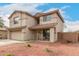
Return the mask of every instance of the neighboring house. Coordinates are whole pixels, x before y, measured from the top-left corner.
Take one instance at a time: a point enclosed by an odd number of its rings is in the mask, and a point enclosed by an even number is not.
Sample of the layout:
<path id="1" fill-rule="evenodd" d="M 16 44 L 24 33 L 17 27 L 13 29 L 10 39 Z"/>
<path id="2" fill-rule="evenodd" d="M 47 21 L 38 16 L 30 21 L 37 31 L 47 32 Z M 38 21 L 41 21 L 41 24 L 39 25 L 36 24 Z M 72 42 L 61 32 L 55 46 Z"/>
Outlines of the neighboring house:
<path id="1" fill-rule="evenodd" d="M 33 16 L 26 12 L 22 11 L 14 11 L 9 18 L 10 22 L 10 27 L 7 29 L 9 30 L 8 33 L 8 37 L 9 39 L 20 40 L 44 40 L 53 42 L 57 41 L 57 33 L 59 32 L 63 32 L 64 24 L 63 18 L 62 17 L 59 12 L 59 10 L 55 10 L 47 13 L 38 13 L 34 16 Z"/>
<path id="2" fill-rule="evenodd" d="M 4 27 L 0 27 L 0 39 L 7 39 L 7 28 Z"/>

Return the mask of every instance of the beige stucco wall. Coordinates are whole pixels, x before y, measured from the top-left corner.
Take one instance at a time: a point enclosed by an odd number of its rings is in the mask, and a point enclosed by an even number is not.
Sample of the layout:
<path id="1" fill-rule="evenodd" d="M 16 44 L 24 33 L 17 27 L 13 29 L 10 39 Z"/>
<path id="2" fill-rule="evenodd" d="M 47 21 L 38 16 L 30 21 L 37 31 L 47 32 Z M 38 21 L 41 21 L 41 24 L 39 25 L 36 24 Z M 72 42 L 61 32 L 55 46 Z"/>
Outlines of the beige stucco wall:
<path id="1" fill-rule="evenodd" d="M 24 25 L 28 26 L 27 27 L 23 29 L 21 30 L 23 31 L 17 32 L 10 32 L 13 33 L 12 36 L 13 39 L 14 37 L 20 40 L 26 40 L 35 39 L 36 37 L 36 33 L 33 31 L 31 31 L 27 28 L 29 27 L 37 24 L 36 20 L 34 20 L 36 19 L 32 17 L 27 15 L 28 14 L 22 13 L 18 13 L 18 12 L 14 14 L 10 19 L 10 27 L 26 26 Z M 56 33 L 58 32 L 62 32 L 63 30 L 64 23 L 63 25 L 63 23 L 56 13 L 54 14 L 52 14 L 53 19 L 52 17 L 51 21 L 43 22 L 43 17 L 40 17 L 40 24 L 54 23 L 58 23 L 56 26 Z M 50 28 L 50 40 L 51 42 L 55 42 L 57 39 L 57 34 L 55 36 L 54 32 L 54 28 Z M 17 16 L 21 17 L 21 21 L 20 19 L 18 24 L 13 24 L 14 17 L 18 17 Z"/>
<path id="2" fill-rule="evenodd" d="M 59 32 L 63 32 L 64 26 L 64 24 L 58 16 L 57 17 L 56 19 L 58 24 L 56 26 L 56 42 L 58 40 L 58 36 L 57 33 Z"/>
<path id="3" fill-rule="evenodd" d="M 59 21 L 57 20 L 61 21 L 56 13 L 52 14 L 51 13 L 52 19 L 49 21 L 43 22 L 43 16 L 40 17 L 40 24 L 44 24 L 51 23 L 57 23 Z M 58 17 L 58 20 L 57 19 Z"/>
<path id="4" fill-rule="evenodd" d="M 23 20 L 22 20 L 22 27 L 24 24 L 25 23 L 27 27 L 26 27 L 25 32 L 27 33 L 25 34 L 25 39 L 24 40 L 31 40 L 31 39 L 35 39 L 35 33 L 33 31 L 31 31 L 28 29 L 30 26 L 33 26 L 37 24 L 36 20 L 32 17 L 25 14 L 22 15 L 22 18 Z M 24 20 L 26 20 L 25 22 Z M 24 21 L 24 22 L 23 21 Z"/>
<path id="5" fill-rule="evenodd" d="M 55 26 L 56 28 L 56 34 L 52 33 L 54 32 L 52 27 L 51 29 L 50 27 L 50 42 L 52 40 L 57 41 L 58 37 L 57 39 L 57 33 L 59 32 L 63 32 L 64 26 L 64 24 L 56 13 L 52 14 L 52 16 L 53 18 L 49 21 L 43 22 L 43 17 L 40 17 L 40 24 L 44 24 L 53 23 L 59 23 Z"/>
<path id="6" fill-rule="evenodd" d="M 18 24 L 13 24 L 13 22 L 14 18 L 18 16 L 21 17 L 21 13 L 18 13 L 18 12 L 14 14 L 13 15 L 9 20 L 10 20 L 10 27 L 16 27 L 21 25 L 21 21 L 20 19 Z"/>
<path id="7" fill-rule="evenodd" d="M 26 22 L 27 26 L 26 30 L 27 34 L 26 32 L 26 37 L 27 39 L 25 40 L 34 39 L 35 39 L 36 35 L 35 37 L 36 33 L 35 32 L 28 29 L 28 27 L 30 27 L 36 25 L 37 23 L 35 19 L 31 17 L 30 16 Z"/>
<path id="8" fill-rule="evenodd" d="M 15 32 L 10 32 L 16 35 L 11 35 L 14 36 L 11 38 L 16 37 L 17 39 L 19 39 L 19 40 L 30 40 L 30 39 L 34 39 L 35 38 L 35 33 L 32 31 L 29 30 L 28 27 L 38 24 L 36 23 L 36 20 L 32 17 L 27 15 L 27 14 L 24 13 L 19 13 L 18 12 L 14 14 L 10 19 L 10 27 L 26 26 L 26 28 L 22 29 L 23 30 L 17 33 L 16 31 Z M 17 17 L 18 16 L 21 17 L 21 20 L 20 19 L 18 24 L 13 24 L 14 17 Z M 20 33 L 18 34 L 18 33 Z M 17 36 L 17 37 L 16 36 Z M 20 37 L 20 38 L 19 38 Z"/>
<path id="9" fill-rule="evenodd" d="M 17 12 L 14 14 L 13 15 L 10 19 L 10 27 L 15 27 L 28 25 L 30 23 L 29 27 L 30 26 L 31 26 L 35 24 L 36 24 L 36 22 L 34 18 L 30 16 L 26 15 L 28 14 L 22 13 Z M 20 22 L 17 24 L 13 24 L 13 21 L 15 17 L 17 17 L 18 15 L 21 19 L 17 22 Z M 32 21 L 32 22 L 31 23 L 31 21 Z M 28 23 L 28 24 L 27 25 L 27 23 Z"/>
<path id="10" fill-rule="evenodd" d="M 50 42 L 55 42 L 56 41 L 54 32 L 54 28 L 50 28 Z"/>

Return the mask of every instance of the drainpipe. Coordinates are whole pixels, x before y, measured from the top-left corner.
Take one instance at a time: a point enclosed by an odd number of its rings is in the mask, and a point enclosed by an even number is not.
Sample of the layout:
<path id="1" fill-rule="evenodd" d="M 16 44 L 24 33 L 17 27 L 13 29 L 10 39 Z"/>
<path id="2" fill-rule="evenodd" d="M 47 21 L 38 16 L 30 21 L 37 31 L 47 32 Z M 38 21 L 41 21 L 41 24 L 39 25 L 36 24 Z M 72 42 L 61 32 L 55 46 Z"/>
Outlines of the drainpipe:
<path id="1" fill-rule="evenodd" d="M 21 20 L 20 18 L 21 22 L 21 27 L 22 25 L 22 11 L 21 14 Z"/>

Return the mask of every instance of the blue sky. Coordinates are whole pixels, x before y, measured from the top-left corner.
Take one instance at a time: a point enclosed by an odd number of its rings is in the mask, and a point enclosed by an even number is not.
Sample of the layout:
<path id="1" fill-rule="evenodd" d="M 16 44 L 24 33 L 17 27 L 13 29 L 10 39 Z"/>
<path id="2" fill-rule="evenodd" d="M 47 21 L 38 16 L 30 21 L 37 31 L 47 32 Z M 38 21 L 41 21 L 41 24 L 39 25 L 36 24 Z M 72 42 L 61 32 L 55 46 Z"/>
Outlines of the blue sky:
<path id="1" fill-rule="evenodd" d="M 54 8 L 60 8 L 64 6 L 71 6 L 69 8 L 65 10 L 66 14 L 72 18 L 73 19 L 68 19 L 68 20 L 74 21 L 79 19 L 79 3 L 47 3 L 49 4 L 45 4 L 37 7 L 37 9 L 44 11 L 43 12 L 49 9 Z M 12 4 L 10 3 L 0 3 L 0 7 L 3 6 Z"/>
<path id="2" fill-rule="evenodd" d="M 14 4 L 16 3 L 0 3 L 0 17 L 1 15 L 6 22 L 7 23 L 5 24 L 10 23 L 6 21 L 8 21 L 7 18 L 8 20 L 8 15 L 9 17 L 11 13 L 15 10 L 19 10 L 26 11 L 32 14 L 39 12 L 47 12 L 57 9 L 59 9 L 62 16 L 63 16 L 65 23 L 67 26 L 70 32 L 71 29 L 71 31 L 78 29 L 79 31 L 78 25 L 79 27 L 79 3 L 38 3 L 34 4 L 33 2 L 33 4 L 29 3 L 23 4 L 25 3 L 18 4 L 20 3 L 16 4 L 18 3 Z M 73 29 L 74 30 L 72 30 L 72 29 Z"/>
<path id="3" fill-rule="evenodd" d="M 52 8 L 60 8 L 64 6 L 71 6 L 69 8 L 65 10 L 66 14 L 72 18 L 73 19 L 69 19 L 73 21 L 74 21 L 79 19 L 79 2 L 78 4 L 76 3 L 70 3 L 72 4 L 68 3 L 50 3 L 52 4 L 48 4 L 41 6 L 39 6 L 38 9 L 43 9 L 41 10 L 45 11 Z"/>
<path id="4" fill-rule="evenodd" d="M 0 6 L 4 6 L 9 4 L 11 3 L 0 3 Z"/>

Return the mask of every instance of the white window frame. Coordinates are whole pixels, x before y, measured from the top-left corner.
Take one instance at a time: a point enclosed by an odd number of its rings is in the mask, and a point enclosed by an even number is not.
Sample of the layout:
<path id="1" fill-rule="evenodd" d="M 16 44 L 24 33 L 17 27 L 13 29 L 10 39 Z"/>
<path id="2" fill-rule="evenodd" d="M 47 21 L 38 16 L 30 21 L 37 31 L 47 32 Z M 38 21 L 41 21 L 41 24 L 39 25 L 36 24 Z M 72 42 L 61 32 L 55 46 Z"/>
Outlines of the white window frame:
<path id="1" fill-rule="evenodd" d="M 52 15 L 46 15 L 48 16 L 43 16 L 43 22 L 50 21 L 52 19 Z"/>
<path id="2" fill-rule="evenodd" d="M 18 15 L 17 17 L 15 17 L 13 22 L 15 23 L 13 24 L 18 24 L 20 19 L 20 17 Z"/>

